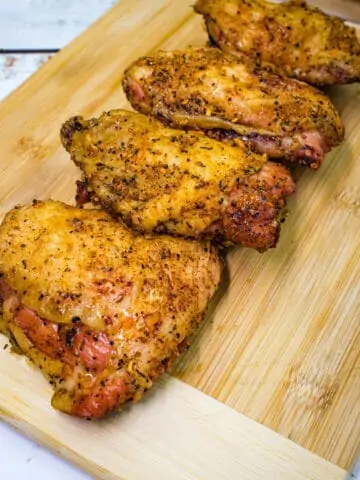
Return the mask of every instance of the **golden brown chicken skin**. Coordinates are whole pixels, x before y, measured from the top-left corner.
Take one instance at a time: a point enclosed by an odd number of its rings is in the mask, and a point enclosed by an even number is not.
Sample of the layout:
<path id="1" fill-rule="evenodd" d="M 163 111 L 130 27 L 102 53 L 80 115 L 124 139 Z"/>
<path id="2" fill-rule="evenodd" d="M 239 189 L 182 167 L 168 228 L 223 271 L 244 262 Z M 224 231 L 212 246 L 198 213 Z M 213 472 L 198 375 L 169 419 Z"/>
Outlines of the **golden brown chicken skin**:
<path id="1" fill-rule="evenodd" d="M 323 93 L 304 83 L 277 75 L 256 66 L 253 61 L 245 57 L 241 60 L 213 48 L 201 48 L 170 52 L 158 52 L 149 57 L 143 57 L 136 61 L 125 71 L 123 83 L 126 94 L 133 107 L 140 112 L 153 115 L 172 126 L 203 129 L 210 135 L 221 140 L 230 140 L 235 137 L 251 143 L 252 148 L 261 153 L 265 153 L 271 158 L 283 158 L 289 161 L 307 165 L 315 169 L 321 165 L 325 154 L 342 141 L 344 133 L 340 117 L 331 102 Z"/>
<path id="2" fill-rule="evenodd" d="M 198 0 L 195 5 L 195 11 L 203 15 L 211 40 L 224 51 L 236 56 L 247 55 L 255 60 L 272 64 L 279 73 L 316 85 L 326 85 L 351 83 L 360 81 L 360 45 L 355 29 L 346 25 L 340 18 L 332 17 L 302 1 L 297 0 L 276 4 L 262 0 Z"/>
<path id="3" fill-rule="evenodd" d="M 53 407 L 63 412 L 80 417 L 101 417 L 131 401 L 138 401 L 186 345 L 186 339 L 196 329 L 203 317 L 208 303 L 220 281 L 222 263 L 215 248 L 208 243 L 155 235 L 137 236 L 124 225 L 101 210 L 89 210 L 68 206 L 60 202 L 48 201 L 13 209 L 6 216 L 0 228 L 0 304 L 2 311 L 1 328 L 44 374 L 54 387 Z"/>
<path id="4" fill-rule="evenodd" d="M 87 121 L 80 117 L 75 117 L 66 122 L 61 129 L 62 142 L 74 161 L 83 171 L 85 183 L 80 185 L 78 196 L 79 203 L 86 201 L 87 191 L 94 202 L 98 200 L 106 210 L 119 215 L 130 226 L 140 232 L 162 232 L 194 238 L 213 237 L 222 242 L 242 245 L 263 251 L 276 245 L 279 232 L 279 213 L 285 202 L 285 197 L 294 191 L 294 183 L 286 167 L 269 164 L 263 169 L 267 157 L 253 153 L 242 141 L 236 147 L 208 138 L 201 132 L 187 132 L 164 127 L 160 122 L 153 118 L 133 112 L 122 110 L 114 110 L 103 114 L 100 118 Z M 248 184 L 253 176 L 267 175 L 272 177 L 271 186 L 263 182 L 255 187 Z M 271 189 L 275 184 L 278 191 Z"/>

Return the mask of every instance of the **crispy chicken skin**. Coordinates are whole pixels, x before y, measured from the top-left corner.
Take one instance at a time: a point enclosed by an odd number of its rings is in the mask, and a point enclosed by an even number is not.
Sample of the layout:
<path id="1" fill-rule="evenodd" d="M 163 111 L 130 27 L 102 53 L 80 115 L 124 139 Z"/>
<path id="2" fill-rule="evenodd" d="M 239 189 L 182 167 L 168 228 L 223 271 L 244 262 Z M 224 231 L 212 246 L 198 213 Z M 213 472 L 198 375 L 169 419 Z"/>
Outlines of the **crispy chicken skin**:
<path id="1" fill-rule="evenodd" d="M 331 102 L 323 93 L 304 83 L 277 75 L 263 69 L 258 68 L 252 60 L 245 57 L 241 60 L 212 47 L 170 52 L 158 52 L 149 57 L 143 57 L 136 61 L 124 72 L 123 86 L 128 98 L 134 108 L 144 114 L 151 114 L 172 126 L 187 128 L 199 128 L 218 139 L 227 140 L 237 137 L 249 142 L 256 151 L 267 154 L 271 158 L 282 158 L 298 163 L 307 165 L 315 169 L 320 166 L 326 153 L 342 141 L 344 133 L 340 117 Z"/>
<path id="2" fill-rule="evenodd" d="M 224 51 L 236 56 L 248 55 L 257 61 L 269 63 L 275 66 L 276 70 L 288 77 L 293 77 L 314 85 L 327 85 L 352 83 L 360 80 L 360 45 L 355 29 L 346 25 L 340 18 L 332 17 L 302 1 L 297 0 L 276 4 L 261 0 L 198 0 L 195 6 L 195 11 L 203 15 L 211 40 Z"/>
<path id="3" fill-rule="evenodd" d="M 186 338 L 193 333 L 203 318 L 204 312 L 220 281 L 222 263 L 215 248 L 208 242 L 193 241 L 161 235 L 138 236 L 108 214 L 100 210 L 80 209 L 52 200 L 10 210 L 0 227 L 0 293 L 2 312 L 1 327 L 44 374 L 56 390 L 51 402 L 54 408 L 72 415 L 86 418 L 101 417 L 131 401 L 138 401 L 186 345 Z"/>
<path id="4" fill-rule="evenodd" d="M 119 215 L 130 226 L 140 232 L 163 232 L 194 238 L 215 237 L 220 241 L 255 248 L 262 251 L 275 246 L 279 232 L 278 215 L 285 202 L 284 198 L 295 190 L 293 180 L 285 167 L 267 163 L 265 170 L 261 169 L 266 162 L 266 156 L 253 153 L 242 141 L 236 147 L 208 138 L 201 132 L 188 132 L 167 128 L 154 118 L 123 110 L 115 110 L 102 114 L 99 119 L 85 120 L 81 117 L 75 117 L 66 122 L 61 129 L 62 142 L 74 162 L 83 171 L 85 182 L 81 184 L 78 193 L 79 204 L 88 198 L 99 201 L 106 210 Z M 251 186 L 252 176 L 271 178 L 271 183 L 260 181 Z"/>

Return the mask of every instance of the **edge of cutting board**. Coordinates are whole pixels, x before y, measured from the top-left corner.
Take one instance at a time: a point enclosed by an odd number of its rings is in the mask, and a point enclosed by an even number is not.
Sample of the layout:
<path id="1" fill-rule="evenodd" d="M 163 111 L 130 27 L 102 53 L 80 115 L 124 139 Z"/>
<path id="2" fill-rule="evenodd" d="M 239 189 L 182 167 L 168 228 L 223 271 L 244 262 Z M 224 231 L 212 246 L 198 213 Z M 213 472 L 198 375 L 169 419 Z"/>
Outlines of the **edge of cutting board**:
<path id="1" fill-rule="evenodd" d="M 104 421 L 87 422 L 69 417 L 53 410 L 50 406 L 51 387 L 23 358 L 3 350 L 7 339 L 0 338 L 0 362 L 8 365 L 7 372 L 0 371 L 0 416 L 17 428 L 101 480 L 148 480 L 152 478 L 159 480 L 267 480 L 271 479 L 302 480 L 339 480 L 344 478 L 346 472 L 285 438 L 195 389 L 167 375 L 163 377 L 142 402 L 127 408 L 120 414 Z"/>

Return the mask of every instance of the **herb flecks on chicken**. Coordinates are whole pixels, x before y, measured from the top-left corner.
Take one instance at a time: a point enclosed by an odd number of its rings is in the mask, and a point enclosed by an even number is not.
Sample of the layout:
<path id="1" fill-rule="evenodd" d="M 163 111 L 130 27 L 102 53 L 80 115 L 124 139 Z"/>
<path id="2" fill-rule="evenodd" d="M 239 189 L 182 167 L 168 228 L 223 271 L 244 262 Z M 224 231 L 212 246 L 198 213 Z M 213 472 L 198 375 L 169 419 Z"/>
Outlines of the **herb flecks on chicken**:
<path id="1" fill-rule="evenodd" d="M 332 103 L 323 93 L 308 85 L 293 79 L 285 78 L 259 67 L 251 60 L 244 56 L 240 59 L 223 53 L 219 49 L 209 48 L 201 48 L 170 52 L 158 52 L 148 57 L 143 57 L 136 61 L 125 71 L 123 83 L 126 94 L 133 107 L 140 112 L 153 115 L 172 126 L 201 129 L 218 139 L 230 141 L 234 138 L 239 138 L 250 143 L 256 151 L 267 154 L 271 158 L 283 158 L 289 161 L 307 165 L 315 169 L 320 166 L 326 153 L 342 142 L 344 133 L 340 117 Z"/>
<path id="2" fill-rule="evenodd" d="M 345 84 L 360 81 L 360 43 L 355 29 L 345 24 L 343 20 L 330 16 L 316 8 L 308 5 L 304 1 L 296 0 L 280 3 L 274 3 L 261 0 L 198 0 L 195 5 L 195 11 L 203 15 L 211 40 L 224 51 L 236 56 L 247 55 L 255 60 L 272 64 L 279 73 L 316 85 Z"/>
<path id="3" fill-rule="evenodd" d="M 3 318 L 0 324 L 2 331 L 11 337 L 20 349 L 42 372 L 54 387 L 53 407 L 66 413 L 81 417 L 101 417 L 131 401 L 138 401 L 186 345 L 187 337 L 194 332 L 203 318 L 205 310 L 220 281 L 222 263 L 215 248 L 208 242 L 198 242 L 161 235 L 137 236 L 122 224 L 103 211 L 80 209 L 51 200 L 13 209 L 6 216 L 0 228 L 0 300 Z"/>
<path id="4" fill-rule="evenodd" d="M 279 233 L 279 213 L 285 203 L 285 197 L 294 191 L 294 183 L 287 169 L 282 166 L 266 162 L 266 156 L 253 153 L 248 146 L 239 141 L 236 147 L 212 139 L 197 131 L 189 132 L 164 127 L 158 120 L 136 113 L 123 110 L 113 110 L 102 115 L 97 119 L 85 120 L 80 117 L 75 117 L 66 122 L 61 129 L 61 139 L 72 159 L 83 171 L 85 182 L 80 185 L 78 198 L 83 200 L 88 189 L 89 197 L 100 202 L 105 209 L 120 216 L 130 226 L 140 232 L 165 232 L 175 235 L 198 238 L 215 238 L 222 242 L 242 245 L 263 251 L 276 245 Z"/>

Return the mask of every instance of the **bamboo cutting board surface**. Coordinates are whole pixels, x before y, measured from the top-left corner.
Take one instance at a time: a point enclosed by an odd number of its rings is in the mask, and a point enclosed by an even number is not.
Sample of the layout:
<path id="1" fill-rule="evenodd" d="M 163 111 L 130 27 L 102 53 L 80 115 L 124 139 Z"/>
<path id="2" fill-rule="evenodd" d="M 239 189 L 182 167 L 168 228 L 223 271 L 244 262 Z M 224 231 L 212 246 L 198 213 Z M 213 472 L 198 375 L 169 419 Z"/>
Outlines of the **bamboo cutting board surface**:
<path id="1" fill-rule="evenodd" d="M 306 171 L 299 180 L 297 193 L 287 204 L 290 214 L 284 226 L 278 248 L 264 254 L 238 248 L 228 255 L 228 275 L 189 351 L 176 364 L 171 374 L 182 381 L 166 376 L 144 402 L 131 407 L 110 421 L 89 423 L 71 419 L 51 410 L 49 403 L 50 389 L 38 373 L 28 367 L 23 360 L 0 350 L 0 407 L 2 416 L 24 431 L 82 466 L 98 478 L 122 480 L 175 479 L 341 479 L 355 458 L 360 436 L 360 248 L 360 132 L 360 89 L 356 85 L 332 89 L 330 93 L 341 113 L 347 131 L 345 143 L 328 157 L 319 172 Z M 59 129 L 63 121 L 74 114 L 99 115 L 103 110 L 128 106 L 121 88 L 122 71 L 135 58 L 161 48 L 171 49 L 204 44 L 206 38 L 201 19 L 195 16 L 187 3 L 174 0 L 123 0 L 103 18 L 49 62 L 0 106 L 0 134 L 1 156 L 0 197 L 1 216 L 16 204 L 49 197 L 73 203 L 78 173 L 59 143 Z"/>

